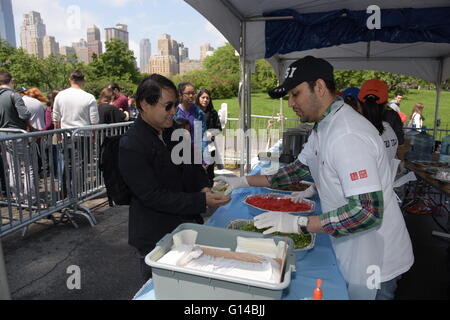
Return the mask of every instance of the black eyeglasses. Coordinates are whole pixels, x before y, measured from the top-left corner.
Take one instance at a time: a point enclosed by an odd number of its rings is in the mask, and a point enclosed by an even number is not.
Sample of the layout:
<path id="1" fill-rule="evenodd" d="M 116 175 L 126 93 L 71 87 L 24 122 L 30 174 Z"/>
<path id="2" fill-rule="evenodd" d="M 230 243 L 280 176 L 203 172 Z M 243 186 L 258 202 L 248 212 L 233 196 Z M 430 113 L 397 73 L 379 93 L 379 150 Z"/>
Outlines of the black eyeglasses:
<path id="1" fill-rule="evenodd" d="M 183 95 L 190 96 L 194 96 L 197 94 L 194 92 L 186 92 L 184 93 L 183 94 Z"/>

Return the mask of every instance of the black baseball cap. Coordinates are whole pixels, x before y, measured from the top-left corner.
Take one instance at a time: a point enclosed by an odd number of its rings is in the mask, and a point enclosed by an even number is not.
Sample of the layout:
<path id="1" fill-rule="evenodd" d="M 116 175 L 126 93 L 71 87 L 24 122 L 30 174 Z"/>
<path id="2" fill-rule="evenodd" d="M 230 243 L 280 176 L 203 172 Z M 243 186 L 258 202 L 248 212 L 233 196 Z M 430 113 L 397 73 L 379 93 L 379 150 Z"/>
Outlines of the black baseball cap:
<path id="1" fill-rule="evenodd" d="M 283 97 L 288 94 L 288 92 L 304 82 L 315 81 L 319 79 L 326 81 L 334 81 L 334 67 L 330 63 L 323 59 L 312 57 L 314 56 L 308 56 L 295 62 L 287 69 L 284 83 L 280 86 L 269 91 L 269 95 L 274 99 L 278 99 Z"/>

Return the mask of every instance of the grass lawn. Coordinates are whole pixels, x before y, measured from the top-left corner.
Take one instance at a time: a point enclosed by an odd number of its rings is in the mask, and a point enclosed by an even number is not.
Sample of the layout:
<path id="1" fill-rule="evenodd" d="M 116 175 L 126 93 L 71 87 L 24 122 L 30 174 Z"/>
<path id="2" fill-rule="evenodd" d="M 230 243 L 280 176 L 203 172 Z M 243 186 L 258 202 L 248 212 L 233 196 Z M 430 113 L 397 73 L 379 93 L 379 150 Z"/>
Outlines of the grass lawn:
<path id="1" fill-rule="evenodd" d="M 416 103 L 420 102 L 425 105 L 424 113 L 425 121 L 425 126 L 432 129 L 435 115 L 436 95 L 436 91 L 432 90 L 410 90 L 408 94 L 405 97 L 401 105 L 401 110 L 410 117 L 412 109 Z M 256 93 L 252 95 L 252 115 L 275 116 L 280 112 L 280 104 L 279 100 L 272 100 L 266 93 Z M 440 118 L 442 123 L 440 129 L 450 129 L 450 91 L 442 91 L 439 112 Z M 222 103 L 228 103 L 229 117 L 234 118 L 240 118 L 238 99 L 234 98 L 232 99 L 220 99 L 214 101 L 215 107 L 218 111 L 220 108 Z M 286 100 L 285 103 L 285 117 L 296 119 L 297 117 L 290 107 L 289 109 Z"/>

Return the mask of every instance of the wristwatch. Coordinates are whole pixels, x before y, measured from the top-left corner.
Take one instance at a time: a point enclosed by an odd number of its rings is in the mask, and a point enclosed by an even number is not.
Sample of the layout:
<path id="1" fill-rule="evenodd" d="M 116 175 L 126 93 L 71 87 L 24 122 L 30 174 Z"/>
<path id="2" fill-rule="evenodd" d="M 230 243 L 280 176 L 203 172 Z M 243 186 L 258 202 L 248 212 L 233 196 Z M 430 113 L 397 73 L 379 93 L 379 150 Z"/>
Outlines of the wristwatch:
<path id="1" fill-rule="evenodd" d="M 309 222 L 309 218 L 307 217 L 299 217 L 298 222 L 299 230 L 300 232 L 305 234 L 309 233 L 307 227 Z"/>

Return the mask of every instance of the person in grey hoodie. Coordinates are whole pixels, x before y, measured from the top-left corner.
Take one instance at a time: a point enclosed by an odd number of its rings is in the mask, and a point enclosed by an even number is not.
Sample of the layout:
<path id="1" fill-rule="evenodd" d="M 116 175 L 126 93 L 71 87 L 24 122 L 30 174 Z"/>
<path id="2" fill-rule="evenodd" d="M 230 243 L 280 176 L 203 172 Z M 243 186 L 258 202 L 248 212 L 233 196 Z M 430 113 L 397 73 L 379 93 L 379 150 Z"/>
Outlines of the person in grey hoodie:
<path id="1" fill-rule="evenodd" d="M 1 156 L 6 156 L 6 164 L 9 170 L 9 185 L 13 198 L 19 203 L 32 204 L 36 201 L 37 197 L 34 191 L 36 183 L 34 177 L 34 173 L 32 159 L 34 144 L 28 144 L 23 140 L 18 140 L 15 144 L 10 141 L 5 142 L 6 149 L 6 154 Z M 18 93 L 14 92 L 14 85 L 12 75 L 5 71 L 0 71 L 0 129 L 13 129 L 26 131 L 29 127 L 29 121 L 31 117 L 31 113 L 27 109 L 22 98 Z M 22 177 L 21 168 L 15 165 L 23 162 L 25 166 L 24 177 Z"/>

